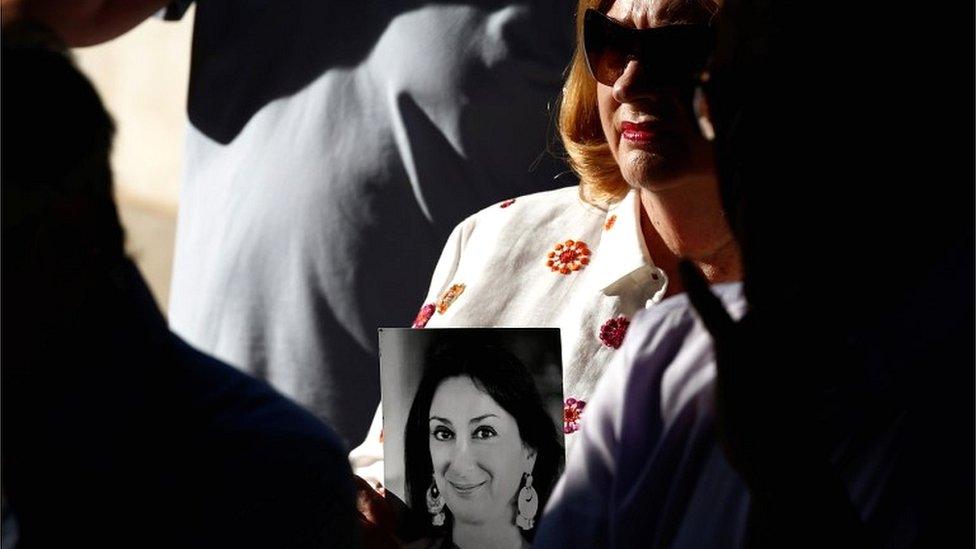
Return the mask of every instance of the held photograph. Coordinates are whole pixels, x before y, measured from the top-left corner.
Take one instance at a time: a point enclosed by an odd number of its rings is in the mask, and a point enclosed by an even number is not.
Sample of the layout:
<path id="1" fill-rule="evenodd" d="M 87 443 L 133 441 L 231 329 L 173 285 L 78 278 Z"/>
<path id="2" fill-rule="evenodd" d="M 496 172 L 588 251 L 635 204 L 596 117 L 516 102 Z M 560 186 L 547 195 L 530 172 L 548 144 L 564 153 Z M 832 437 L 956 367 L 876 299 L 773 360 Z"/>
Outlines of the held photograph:
<path id="1" fill-rule="evenodd" d="M 411 548 L 467 546 L 530 547 L 536 524 L 564 464 L 562 372 L 558 329 L 534 328 L 464 328 L 460 329 L 379 329 L 379 343 L 382 391 L 386 497 L 398 508 L 397 536 Z"/>

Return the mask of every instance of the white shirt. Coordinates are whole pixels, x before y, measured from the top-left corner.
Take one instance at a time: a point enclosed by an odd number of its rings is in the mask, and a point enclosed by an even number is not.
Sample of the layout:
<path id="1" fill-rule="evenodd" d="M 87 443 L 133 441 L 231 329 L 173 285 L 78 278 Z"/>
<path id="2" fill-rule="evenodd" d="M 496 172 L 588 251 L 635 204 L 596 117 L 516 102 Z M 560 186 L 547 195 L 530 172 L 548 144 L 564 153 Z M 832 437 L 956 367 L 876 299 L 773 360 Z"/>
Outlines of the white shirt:
<path id="1" fill-rule="evenodd" d="M 577 429 L 586 422 L 584 408 L 604 370 L 619 347 L 632 315 L 661 299 L 667 290 L 668 276 L 653 263 L 643 239 L 640 223 L 640 203 L 638 191 L 633 189 L 619 202 L 603 208 L 583 200 L 577 186 L 518 197 L 486 208 L 463 221 L 452 231 L 432 276 L 430 288 L 413 327 L 556 327 L 561 329 L 564 390 L 567 420 L 564 426 L 568 448 L 572 446 Z M 377 413 L 366 441 L 350 455 L 358 474 L 378 480 L 382 478 L 381 415 Z"/>

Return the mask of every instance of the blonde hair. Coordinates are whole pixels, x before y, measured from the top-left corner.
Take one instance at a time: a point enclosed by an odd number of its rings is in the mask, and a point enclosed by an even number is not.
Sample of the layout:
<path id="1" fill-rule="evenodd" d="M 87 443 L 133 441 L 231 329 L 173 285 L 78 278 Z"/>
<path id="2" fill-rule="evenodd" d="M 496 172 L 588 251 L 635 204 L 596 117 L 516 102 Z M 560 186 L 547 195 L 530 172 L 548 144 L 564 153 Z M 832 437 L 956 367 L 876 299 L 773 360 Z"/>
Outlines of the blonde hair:
<path id="1" fill-rule="evenodd" d="M 622 175 L 604 134 L 597 102 L 597 83 L 588 71 L 583 39 L 583 21 L 586 10 L 592 8 L 606 14 L 614 0 L 579 0 L 576 15 L 576 47 L 562 92 L 558 116 L 558 130 L 567 155 L 567 162 L 580 178 L 581 195 L 591 202 L 612 203 L 623 197 L 630 188 Z M 718 10 L 719 0 L 679 0 L 674 4 L 684 4 L 684 9 L 673 5 L 665 10 L 664 19 L 669 19 L 676 23 L 685 21 L 690 12 L 705 13 L 712 17 Z"/>

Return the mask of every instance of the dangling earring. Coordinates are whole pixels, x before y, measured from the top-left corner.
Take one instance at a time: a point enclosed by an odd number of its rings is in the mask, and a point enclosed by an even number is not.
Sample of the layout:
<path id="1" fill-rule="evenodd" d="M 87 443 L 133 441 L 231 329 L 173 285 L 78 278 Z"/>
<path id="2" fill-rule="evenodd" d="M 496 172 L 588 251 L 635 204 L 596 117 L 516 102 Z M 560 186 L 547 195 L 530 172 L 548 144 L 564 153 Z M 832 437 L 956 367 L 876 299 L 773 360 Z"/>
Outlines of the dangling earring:
<path id="1" fill-rule="evenodd" d="M 518 513 L 516 517 L 516 525 L 523 530 L 529 530 L 534 528 L 534 518 L 538 510 L 538 495 L 536 491 L 532 486 L 533 478 L 531 473 L 524 473 L 524 484 L 519 493 L 518 498 Z"/>
<path id="2" fill-rule="evenodd" d="M 699 85 L 696 87 L 693 98 L 693 110 L 698 123 L 699 129 L 701 134 L 707 141 L 711 142 L 715 140 L 715 131 L 711 120 L 709 107 L 707 98 L 705 93 L 703 87 L 709 80 L 709 75 L 706 71 L 700 77 Z"/>
<path id="3" fill-rule="evenodd" d="M 437 487 L 435 482 L 432 476 L 432 483 L 426 494 L 426 502 L 428 511 L 432 516 L 432 524 L 435 526 L 443 526 L 445 519 L 444 508 L 445 504 L 444 500 Z"/>

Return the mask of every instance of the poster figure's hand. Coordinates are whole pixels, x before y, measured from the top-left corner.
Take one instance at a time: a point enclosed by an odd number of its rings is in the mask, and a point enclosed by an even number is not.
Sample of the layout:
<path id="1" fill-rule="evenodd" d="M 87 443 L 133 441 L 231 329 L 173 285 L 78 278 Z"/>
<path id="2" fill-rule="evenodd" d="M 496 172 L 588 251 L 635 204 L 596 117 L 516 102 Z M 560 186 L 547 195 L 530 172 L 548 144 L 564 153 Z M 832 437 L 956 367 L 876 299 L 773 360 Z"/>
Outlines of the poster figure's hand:
<path id="1" fill-rule="evenodd" d="M 366 480 L 358 476 L 352 475 L 356 492 L 356 502 L 358 514 L 358 519 L 363 535 L 363 547 L 367 549 L 390 549 L 400 547 L 394 535 L 395 523 L 394 512 L 381 494 Z"/>

